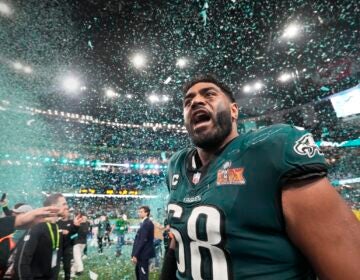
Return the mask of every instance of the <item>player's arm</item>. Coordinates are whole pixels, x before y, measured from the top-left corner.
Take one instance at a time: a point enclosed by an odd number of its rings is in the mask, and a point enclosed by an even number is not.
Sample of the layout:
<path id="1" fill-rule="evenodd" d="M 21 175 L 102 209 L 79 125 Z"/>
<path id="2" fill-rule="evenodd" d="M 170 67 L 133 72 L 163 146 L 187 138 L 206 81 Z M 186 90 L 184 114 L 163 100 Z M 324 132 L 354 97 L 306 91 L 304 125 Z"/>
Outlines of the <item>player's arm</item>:
<path id="1" fill-rule="evenodd" d="M 341 197 L 331 185 L 327 178 L 318 179 L 298 182 L 286 186 L 282 192 L 282 205 L 288 234 L 290 238 L 309 260 L 316 271 L 320 279 L 344 279 L 351 280 L 360 279 L 360 271 L 359 267 L 360 253 L 360 225 L 355 216 L 345 203 Z"/>
<path id="2" fill-rule="evenodd" d="M 175 250 L 176 242 L 174 238 L 172 238 L 170 242 L 169 248 L 164 260 L 160 277 L 159 279 L 162 280 L 176 280 L 177 262 L 176 264 Z"/>

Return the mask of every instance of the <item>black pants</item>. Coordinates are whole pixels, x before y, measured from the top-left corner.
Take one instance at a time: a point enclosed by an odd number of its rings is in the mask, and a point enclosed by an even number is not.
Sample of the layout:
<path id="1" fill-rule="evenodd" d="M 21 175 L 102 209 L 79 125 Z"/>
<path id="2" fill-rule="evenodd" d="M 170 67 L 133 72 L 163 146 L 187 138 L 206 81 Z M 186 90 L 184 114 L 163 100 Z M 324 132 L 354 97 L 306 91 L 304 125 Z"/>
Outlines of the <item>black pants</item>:
<path id="1" fill-rule="evenodd" d="M 62 259 L 63 263 L 63 267 L 65 275 L 65 280 L 70 280 L 71 270 L 71 261 L 73 257 L 73 246 L 66 246 L 68 247 L 64 248 Z"/>
<path id="2" fill-rule="evenodd" d="M 104 237 L 104 241 L 106 241 L 108 246 L 110 246 L 111 242 L 110 237 L 110 233 L 108 232 L 106 232 Z"/>
<path id="3" fill-rule="evenodd" d="M 136 279 L 139 280 L 148 280 L 149 278 L 149 260 L 138 260 L 137 264 L 136 265 L 135 271 L 136 275 Z"/>
<path id="4" fill-rule="evenodd" d="M 98 252 L 101 253 L 103 252 L 103 236 L 99 236 L 97 237 L 98 243 Z"/>

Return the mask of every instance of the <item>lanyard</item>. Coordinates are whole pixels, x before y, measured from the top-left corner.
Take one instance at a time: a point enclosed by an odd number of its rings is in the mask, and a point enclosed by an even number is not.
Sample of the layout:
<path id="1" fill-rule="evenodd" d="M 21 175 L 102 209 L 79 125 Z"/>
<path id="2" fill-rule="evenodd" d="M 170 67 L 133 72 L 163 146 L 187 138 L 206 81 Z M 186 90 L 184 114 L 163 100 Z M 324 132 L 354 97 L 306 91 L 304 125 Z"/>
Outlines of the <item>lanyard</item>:
<path id="1" fill-rule="evenodd" d="M 56 246 L 55 245 L 55 240 L 53 231 L 51 226 L 50 223 L 47 222 L 46 224 L 47 224 L 49 231 L 52 242 L 52 249 L 56 249 L 57 250 L 59 249 L 59 245 L 60 235 L 58 225 L 56 224 L 57 239 Z"/>

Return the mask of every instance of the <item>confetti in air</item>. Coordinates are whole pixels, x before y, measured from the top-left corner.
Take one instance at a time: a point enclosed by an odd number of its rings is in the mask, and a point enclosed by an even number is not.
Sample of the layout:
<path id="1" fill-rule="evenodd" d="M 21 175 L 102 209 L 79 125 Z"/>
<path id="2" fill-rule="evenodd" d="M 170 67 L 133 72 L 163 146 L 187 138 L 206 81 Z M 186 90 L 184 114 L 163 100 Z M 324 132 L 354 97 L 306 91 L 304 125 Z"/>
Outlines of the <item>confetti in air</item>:
<path id="1" fill-rule="evenodd" d="M 26 202 L 35 207 L 40 206 L 44 197 L 53 192 L 65 193 L 73 214 L 85 210 L 93 224 L 98 223 L 100 216 L 107 215 L 112 225 L 124 214 L 128 217 L 129 226 L 122 255 L 116 258 L 116 235 L 111 236 L 114 242 L 105 247 L 103 256 L 98 255 L 97 239 L 88 240 L 89 249 L 84 272 L 78 279 L 134 279 L 134 268 L 130 262 L 131 244 L 138 225 L 137 208 L 144 204 L 151 206 L 153 219 L 161 230 L 165 218 L 168 197 L 167 180 L 167 165 L 172 155 L 182 148 L 192 146 L 183 123 L 183 84 L 197 74 L 214 73 L 232 89 L 239 107 L 238 130 L 242 134 L 276 123 L 287 123 L 302 127 L 310 131 L 326 156 L 329 166 L 329 178 L 352 207 L 358 209 L 360 205 L 359 177 L 360 127 L 358 102 L 360 77 L 359 10 L 358 0 L 339 1 L 336 5 L 330 1 L 214 1 L 206 0 L 172 1 L 54 0 L 4 1 L 0 0 L 0 192 L 6 192 L 10 207 L 19 202 Z M 158 279 L 159 269 L 152 266 L 151 279 Z"/>

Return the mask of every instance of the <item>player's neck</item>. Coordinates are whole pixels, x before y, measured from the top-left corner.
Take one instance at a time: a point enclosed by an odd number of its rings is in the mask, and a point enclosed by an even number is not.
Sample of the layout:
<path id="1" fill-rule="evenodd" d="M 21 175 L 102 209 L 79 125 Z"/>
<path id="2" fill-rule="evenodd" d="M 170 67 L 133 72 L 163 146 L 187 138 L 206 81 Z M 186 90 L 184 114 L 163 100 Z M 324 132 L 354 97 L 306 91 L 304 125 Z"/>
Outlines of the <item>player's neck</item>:
<path id="1" fill-rule="evenodd" d="M 217 157 L 217 156 L 224 148 L 230 142 L 235 138 L 238 136 L 238 132 L 233 130 L 233 132 L 228 135 L 224 140 L 221 145 L 217 146 L 219 147 L 214 147 L 214 149 L 204 149 L 197 147 L 197 151 L 203 167 L 209 164 L 213 159 Z"/>

